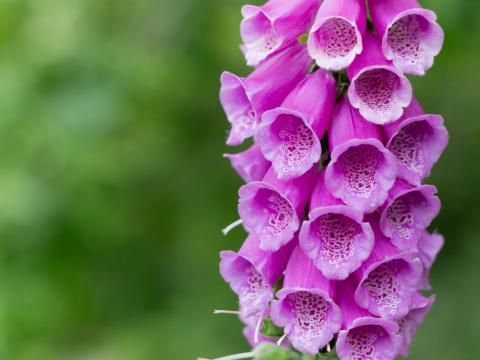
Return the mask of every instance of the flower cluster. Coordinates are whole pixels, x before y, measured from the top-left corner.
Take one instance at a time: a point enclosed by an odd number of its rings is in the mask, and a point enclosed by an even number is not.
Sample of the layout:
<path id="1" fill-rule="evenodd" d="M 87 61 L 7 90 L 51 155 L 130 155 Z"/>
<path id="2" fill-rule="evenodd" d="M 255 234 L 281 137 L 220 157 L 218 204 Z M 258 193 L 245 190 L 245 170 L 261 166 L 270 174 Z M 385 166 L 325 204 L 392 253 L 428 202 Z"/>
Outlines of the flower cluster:
<path id="1" fill-rule="evenodd" d="M 426 114 L 412 93 L 412 87 L 405 74 L 422 75 L 430 68 L 443 43 L 443 33 L 433 12 L 422 8 L 416 0 L 369 0 L 367 5 L 365 0 L 271 0 L 262 6 L 243 6 L 241 27 L 242 49 L 248 64 L 255 68 L 248 77 L 240 77 L 228 72 L 222 73 L 220 99 L 231 126 L 227 144 L 233 146 L 253 137 L 253 144 L 243 152 L 225 155 L 245 182 L 239 191 L 238 213 L 248 236 L 240 250 L 221 252 L 220 273 L 239 298 L 239 317 L 245 324 L 245 334 L 253 347 L 262 342 L 273 342 L 313 356 L 333 348 L 341 360 L 372 359 L 393 359 L 399 355 L 406 356 L 416 329 L 434 302 L 434 295 L 426 296 L 429 269 L 443 244 L 443 236 L 426 231 L 441 209 L 436 188 L 423 182 L 447 145 L 448 135 L 441 116 Z M 264 329 L 268 326 L 279 329 L 274 337 Z"/>

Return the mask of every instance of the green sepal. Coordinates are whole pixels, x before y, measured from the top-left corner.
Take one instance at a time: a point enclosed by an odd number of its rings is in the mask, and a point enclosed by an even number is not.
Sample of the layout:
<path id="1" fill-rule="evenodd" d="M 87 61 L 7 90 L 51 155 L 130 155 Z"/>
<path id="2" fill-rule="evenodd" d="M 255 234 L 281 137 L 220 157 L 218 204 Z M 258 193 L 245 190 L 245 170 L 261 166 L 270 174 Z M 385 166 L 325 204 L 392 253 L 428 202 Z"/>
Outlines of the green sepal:
<path id="1" fill-rule="evenodd" d="M 303 44 L 304 43 L 306 43 L 308 39 L 309 35 L 310 34 L 307 33 L 303 34 L 298 37 L 298 41 Z"/>
<path id="2" fill-rule="evenodd" d="M 270 343 L 263 343 L 257 347 L 254 351 L 255 356 L 253 360 L 301 360 L 301 356 L 297 353 L 289 349 L 280 347 Z"/>
<path id="3" fill-rule="evenodd" d="M 283 275 L 274 283 L 273 288 L 273 292 L 276 293 L 281 289 L 283 288 L 283 283 L 284 277 Z"/>
<path id="4" fill-rule="evenodd" d="M 302 356 L 302 360 L 339 360 L 335 351 L 332 351 L 328 353 L 320 353 L 314 356 L 306 354 L 303 354 Z"/>
<path id="5" fill-rule="evenodd" d="M 270 317 L 265 317 L 263 320 L 263 326 L 261 330 L 260 329 L 261 334 L 271 338 L 276 338 L 281 337 L 284 333 L 283 329 L 279 327 L 276 326 L 272 321 Z"/>
<path id="6" fill-rule="evenodd" d="M 335 350 L 333 350 L 327 353 L 320 353 L 314 356 L 306 354 L 301 354 L 293 350 L 281 347 L 276 346 L 275 344 L 267 343 L 263 343 L 256 348 L 253 352 L 255 356 L 253 360 L 339 360 Z"/>
<path id="7" fill-rule="evenodd" d="M 335 350 L 333 350 L 327 353 L 320 353 L 317 357 L 318 360 L 338 360 L 338 355 L 337 355 Z"/>

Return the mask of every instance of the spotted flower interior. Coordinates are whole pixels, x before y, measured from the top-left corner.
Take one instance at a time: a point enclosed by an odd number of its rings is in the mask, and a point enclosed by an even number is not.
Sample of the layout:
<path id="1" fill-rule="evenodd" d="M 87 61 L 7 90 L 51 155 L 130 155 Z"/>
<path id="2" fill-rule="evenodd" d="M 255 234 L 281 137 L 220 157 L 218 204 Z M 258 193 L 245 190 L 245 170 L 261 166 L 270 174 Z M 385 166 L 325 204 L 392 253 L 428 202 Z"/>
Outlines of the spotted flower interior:
<path id="1" fill-rule="evenodd" d="M 345 359 L 352 360 L 378 360 L 385 359 L 385 348 L 389 348 L 392 347 L 392 342 L 391 337 L 381 326 L 375 325 L 368 325 L 355 328 L 349 331 L 347 338 L 348 350 L 348 357 Z"/>
<path id="2" fill-rule="evenodd" d="M 401 17 L 389 27 L 386 37 L 386 46 L 394 62 L 402 71 L 412 73 L 418 75 L 423 75 L 427 69 L 432 66 L 434 56 L 440 52 L 443 40 L 443 33 L 438 25 L 430 20 L 433 16 L 428 13 L 426 17 L 422 12 L 419 13 L 408 13 Z"/>

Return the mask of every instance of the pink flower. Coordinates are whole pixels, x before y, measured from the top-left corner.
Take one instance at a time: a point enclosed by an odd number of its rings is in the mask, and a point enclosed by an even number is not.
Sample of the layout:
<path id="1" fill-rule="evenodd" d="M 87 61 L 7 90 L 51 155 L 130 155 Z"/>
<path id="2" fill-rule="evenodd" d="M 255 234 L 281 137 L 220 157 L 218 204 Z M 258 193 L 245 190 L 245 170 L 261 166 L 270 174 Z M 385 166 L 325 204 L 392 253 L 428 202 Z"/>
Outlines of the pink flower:
<path id="1" fill-rule="evenodd" d="M 420 185 L 421 181 L 430 175 L 431 170 L 433 166 L 438 160 L 448 144 L 448 134 L 447 130 L 443 124 L 443 118 L 438 115 L 433 115 L 425 114 L 418 101 L 414 98 L 401 119 L 395 122 L 389 124 L 384 127 L 384 132 L 388 141 L 386 147 L 394 154 L 398 161 L 398 176 L 414 185 Z"/>
<path id="2" fill-rule="evenodd" d="M 320 141 L 330 122 L 336 95 L 335 88 L 335 82 L 331 74 L 323 71 L 317 71 L 306 78 L 291 92 L 280 107 L 265 112 L 257 129 L 256 140 L 266 158 L 271 161 L 278 178 L 282 180 L 294 178 L 302 175 L 310 169 L 313 165 L 319 161 L 322 151 Z"/>
<path id="3" fill-rule="evenodd" d="M 415 187 L 401 180 L 397 180 L 394 187 L 390 191 L 387 201 L 381 213 L 380 224 L 380 228 L 384 235 L 388 237 L 395 246 L 403 250 L 416 250 L 418 241 L 424 233 L 424 231 L 438 214 L 441 206 L 440 201 L 436 195 L 437 189 L 431 185 L 423 185 Z"/>
<path id="4" fill-rule="evenodd" d="M 242 9 L 243 19 L 240 26 L 241 36 L 244 44 L 243 49 L 247 60 L 247 64 L 255 66 L 272 54 L 297 40 L 298 37 L 308 31 L 308 29 L 319 6 L 320 0 L 271 0 L 262 6 L 245 5 Z"/>
<path id="5" fill-rule="evenodd" d="M 444 35 L 443 31 L 436 21 L 437 17 L 435 13 L 429 10 L 423 9 L 416 0 L 370 0 L 369 3 L 373 22 L 382 40 L 382 49 L 386 58 L 393 61 L 394 65 L 403 72 L 418 75 L 424 75 L 427 70 L 432 66 L 434 58 L 440 51 L 443 45 Z"/>
<path id="6" fill-rule="evenodd" d="M 302 352 L 314 355 L 330 341 L 340 328 L 342 321 L 341 311 L 332 299 L 334 295 L 333 283 L 326 279 L 297 246 L 292 255 L 286 269 L 283 288 L 277 293 L 278 299 L 273 301 L 271 309 L 271 316 L 274 323 L 278 326 L 285 327 L 285 333 L 293 347 Z"/>
<path id="7" fill-rule="evenodd" d="M 272 167 L 268 172 L 263 180 L 259 182 L 252 182 L 241 187 L 239 191 L 239 199 L 238 210 L 244 226 L 249 232 L 259 237 L 261 250 L 269 251 L 276 251 L 292 240 L 298 229 L 316 177 L 316 170 L 313 168 L 305 174 L 300 177 L 287 181 L 281 181 L 276 178 Z"/>
<path id="8" fill-rule="evenodd" d="M 416 333 L 417 327 L 420 326 L 428 312 L 429 312 L 435 301 L 435 294 L 428 298 L 423 297 L 421 294 L 417 293 L 413 298 L 410 310 L 405 316 L 397 321 L 399 328 L 398 334 L 401 336 L 401 340 L 399 352 L 402 357 L 407 357 L 408 355 L 410 345 Z"/>
<path id="9" fill-rule="evenodd" d="M 399 346 L 402 340 L 398 334 L 399 330 L 398 326 L 394 321 L 375 317 L 367 311 L 358 307 L 353 295 L 356 286 L 351 278 L 339 284 L 337 291 L 337 301 L 343 313 L 343 322 L 342 329 L 339 333 L 336 346 L 337 354 L 341 360 L 354 360 L 365 359 L 394 360 L 398 353 Z"/>
<path id="10" fill-rule="evenodd" d="M 416 252 L 403 252 L 393 246 L 383 235 L 379 230 L 376 218 L 372 218 L 371 224 L 375 234 L 375 245 L 371 255 L 356 272 L 355 276 L 358 281 L 358 285 L 355 294 L 355 299 L 358 305 L 375 315 L 389 319 L 394 319 L 406 315 L 409 311 L 413 296 L 417 291 L 424 274 L 424 269 L 421 261 Z"/>
<path id="11" fill-rule="evenodd" d="M 336 280 L 342 280 L 346 278 L 353 272 L 370 256 L 374 243 L 374 238 L 372 230 L 369 224 L 363 221 L 363 214 L 345 204 L 331 195 L 324 184 L 324 170 L 318 178 L 310 202 L 309 220 L 303 223 L 299 236 L 299 245 L 305 253 L 315 264 L 325 277 Z"/>
<path id="12" fill-rule="evenodd" d="M 253 145 L 245 151 L 235 154 L 224 154 L 224 157 L 230 160 L 232 166 L 242 179 L 247 183 L 253 181 L 259 181 L 263 178 L 270 167 L 271 163 L 266 159 L 264 157 L 258 145 Z"/>
<path id="13" fill-rule="evenodd" d="M 249 317 L 253 315 L 259 315 L 267 309 L 274 296 L 272 286 L 280 277 L 284 271 L 289 257 L 295 244 L 283 247 L 280 251 L 273 253 L 263 252 L 259 247 L 259 241 L 256 236 L 250 235 L 245 241 L 238 253 L 231 251 L 222 251 L 220 255 L 221 259 L 220 266 L 220 272 L 225 281 L 230 284 L 231 289 L 239 296 L 240 313 L 244 317 Z"/>
<path id="14" fill-rule="evenodd" d="M 285 98 L 290 92 L 306 75 L 311 62 L 305 46 L 296 43 L 276 54 L 260 65 L 247 77 L 243 78 L 225 71 L 221 76 L 220 101 L 232 127 L 227 141 L 227 145 L 239 145 L 246 139 L 254 135 L 256 126 L 264 112 L 280 105 Z"/>
<path id="15" fill-rule="evenodd" d="M 362 38 L 366 28 L 366 7 L 365 0 L 325 0 L 321 6 L 309 35 L 308 42 L 308 48 L 310 56 L 314 59 L 319 67 L 329 70 L 337 71 L 349 66 L 357 55 L 362 52 L 363 48 Z"/>
<path id="16" fill-rule="evenodd" d="M 373 212 L 386 200 L 388 192 L 394 183 L 397 172 L 397 166 L 395 158 L 382 144 L 380 131 L 378 127 L 364 120 L 359 114 L 357 110 L 353 109 L 346 98 L 337 105 L 329 131 L 329 140 L 331 152 L 331 160 L 326 169 L 325 178 L 325 185 L 330 192 L 349 206 L 361 212 Z"/>
<path id="17" fill-rule="evenodd" d="M 368 31 L 364 38 L 364 48 L 362 52 L 348 68 L 348 75 L 351 81 L 348 91 L 348 96 L 353 107 L 359 109 L 361 115 L 367 120 L 373 123 L 383 125 L 399 119 L 403 113 L 403 109 L 410 104 L 412 97 L 412 88 L 408 79 L 387 60 L 382 53 L 380 41 L 377 36 Z"/>
<path id="18" fill-rule="evenodd" d="M 436 233 L 431 234 L 425 231 L 423 235 L 420 239 L 418 244 L 418 248 L 419 256 L 423 264 L 425 270 L 424 273 L 424 277 L 421 284 L 421 288 L 425 290 L 431 290 L 432 288 L 430 284 L 428 279 L 430 270 L 438 254 L 443 247 L 445 241 L 443 235 Z"/>

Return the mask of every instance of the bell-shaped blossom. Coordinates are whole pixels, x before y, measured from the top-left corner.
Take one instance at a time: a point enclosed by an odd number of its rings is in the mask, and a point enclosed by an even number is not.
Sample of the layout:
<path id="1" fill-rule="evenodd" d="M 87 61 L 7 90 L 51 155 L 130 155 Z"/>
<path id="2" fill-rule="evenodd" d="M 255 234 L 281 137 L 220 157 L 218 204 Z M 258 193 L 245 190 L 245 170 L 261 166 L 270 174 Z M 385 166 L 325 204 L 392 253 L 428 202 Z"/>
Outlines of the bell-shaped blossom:
<path id="1" fill-rule="evenodd" d="M 265 112 L 257 129 L 256 140 L 265 156 L 272 164 L 279 179 L 289 179 L 300 176 L 309 170 L 313 165 L 319 161 L 322 151 L 320 141 L 329 124 L 333 110 L 336 94 L 335 80 L 331 74 L 322 70 L 318 70 L 302 81 L 283 102 L 282 106 Z"/>
<path id="2" fill-rule="evenodd" d="M 362 52 L 363 48 L 362 38 L 366 29 L 366 5 L 365 0 L 325 0 L 322 4 L 310 32 L 307 44 L 310 56 L 314 59 L 319 67 L 329 70 L 337 71 L 347 67 L 351 64 L 356 56 Z"/>
<path id="3" fill-rule="evenodd" d="M 361 308 L 356 304 L 353 294 L 355 289 L 352 277 L 338 284 L 337 293 L 337 302 L 342 311 L 343 317 L 343 321 L 342 330 L 339 332 L 336 345 L 337 354 L 341 360 L 395 360 L 402 339 L 398 336 L 399 328 L 395 321 L 375 317 L 367 311 Z"/>
<path id="4" fill-rule="evenodd" d="M 229 284 L 232 289 L 239 297 L 240 312 L 242 317 L 246 319 L 253 316 L 261 316 L 267 309 L 274 296 L 272 287 L 275 282 L 280 278 L 284 271 L 295 242 L 282 248 L 277 252 L 264 252 L 259 247 L 260 242 L 257 236 L 251 234 L 245 241 L 238 253 L 231 251 L 222 251 L 220 254 L 221 259 L 220 266 L 220 272 L 225 281 Z"/>
<path id="5" fill-rule="evenodd" d="M 273 321 L 277 326 L 284 327 L 285 334 L 293 347 L 302 352 L 314 355 L 330 341 L 340 328 L 342 323 L 342 316 L 339 308 L 332 299 L 335 291 L 333 283 L 325 278 L 306 255 L 297 246 L 290 259 L 285 274 L 283 287 L 277 294 L 278 300 L 273 301 L 271 307 L 271 316 Z"/>
<path id="6" fill-rule="evenodd" d="M 397 321 L 399 328 L 398 334 L 401 336 L 400 351 L 400 355 L 404 357 L 408 357 L 409 347 L 416 333 L 418 326 L 422 324 L 426 315 L 430 310 L 435 300 L 435 294 L 428 298 L 423 297 L 419 292 L 413 297 L 411 308 L 407 315 Z"/>
<path id="7" fill-rule="evenodd" d="M 337 280 L 344 280 L 361 265 L 361 263 L 369 257 L 374 244 L 374 238 L 372 228 L 367 222 L 363 222 L 363 214 L 353 208 L 346 206 L 343 202 L 332 196 L 325 186 L 324 179 L 325 172 L 322 171 L 317 180 L 310 202 L 309 220 L 304 222 L 299 233 L 299 244 L 306 255 L 310 258 L 326 278 Z"/>
<path id="8" fill-rule="evenodd" d="M 431 268 L 438 254 L 443 247 L 444 243 L 444 237 L 440 234 L 436 233 L 430 234 L 429 232 L 425 231 L 420 239 L 418 244 L 418 248 L 419 256 L 424 266 L 425 274 L 421 284 L 421 288 L 427 290 L 431 290 L 431 286 L 429 282 L 428 276 Z"/>
<path id="9" fill-rule="evenodd" d="M 361 54 L 357 56 L 348 69 L 348 75 L 351 81 L 348 91 L 348 96 L 353 107 L 357 108 L 365 119 L 376 124 L 383 125 L 399 119 L 403 113 L 403 109 L 410 104 L 412 97 L 412 88 L 409 80 L 386 59 L 382 53 L 380 40 L 377 35 L 367 31 L 364 37 L 364 48 Z"/>
<path id="10" fill-rule="evenodd" d="M 307 32 L 319 7 L 320 0 L 271 0 L 261 6 L 245 5 L 242 9 L 242 13 L 243 19 L 240 26 L 240 31 L 243 42 L 243 49 L 248 65 L 255 66 L 272 54 L 289 44 L 297 40 L 299 36 Z"/>
<path id="11" fill-rule="evenodd" d="M 346 97 L 337 105 L 329 131 L 329 143 L 331 151 L 331 160 L 327 167 L 325 178 L 326 187 L 336 197 L 341 199 L 349 206 L 361 212 L 373 212 L 386 200 L 388 192 L 393 185 L 397 174 L 397 163 L 395 158 L 382 144 L 380 131 L 377 126 L 366 121 L 359 115 L 358 111 L 350 106 L 348 99 Z"/>
<path id="12" fill-rule="evenodd" d="M 260 65 L 247 77 L 240 77 L 225 71 L 221 76 L 220 101 L 231 125 L 231 130 L 227 141 L 227 145 L 239 145 L 246 139 L 254 135 L 256 126 L 264 112 L 280 105 L 285 98 L 306 75 L 311 63 L 305 45 L 295 43 L 285 49 L 272 56 Z"/>
<path id="13" fill-rule="evenodd" d="M 391 242 L 398 248 L 402 250 L 416 250 L 418 242 L 424 231 L 438 214 L 440 210 L 441 204 L 439 198 L 435 195 L 437 191 L 436 187 L 431 185 L 423 185 L 415 187 L 402 180 L 397 180 L 389 193 L 387 201 L 381 214 L 380 223 L 380 228 L 384 235 L 391 239 Z"/>
<path id="14" fill-rule="evenodd" d="M 255 234 L 261 239 L 260 246 L 264 251 L 276 251 L 292 240 L 300 225 L 316 176 L 316 169 L 313 168 L 300 177 L 287 181 L 278 180 L 272 167 L 267 173 L 262 181 L 248 183 L 240 188 L 238 210 L 244 226 L 249 233 Z"/>
<path id="15" fill-rule="evenodd" d="M 244 151 L 236 154 L 224 154 L 224 157 L 230 160 L 232 166 L 241 178 L 247 183 L 253 181 L 260 181 L 264 177 L 271 165 L 271 164 L 263 155 L 259 146 L 255 144 L 251 146 L 251 147 Z"/>
<path id="16" fill-rule="evenodd" d="M 409 311 L 413 295 L 417 292 L 420 283 L 424 275 L 424 269 L 421 261 L 416 252 L 401 252 L 388 241 L 378 229 L 377 219 L 375 218 L 370 221 L 375 234 L 375 245 L 371 255 L 361 266 L 354 275 L 359 282 L 355 294 L 355 299 L 358 305 L 377 316 L 390 319 L 398 318 L 406 315 Z"/>
<path id="17" fill-rule="evenodd" d="M 395 65 L 403 72 L 418 75 L 424 75 L 427 70 L 433 65 L 434 58 L 440 51 L 443 45 L 444 35 L 442 28 L 438 24 L 436 14 L 432 11 L 421 8 L 420 4 L 415 0 L 369 0 L 369 4 L 373 23 L 382 40 L 382 46 L 383 52 L 387 59 L 392 60 Z"/>
<path id="18" fill-rule="evenodd" d="M 438 160 L 448 144 L 448 132 L 443 123 L 443 118 L 438 115 L 425 114 L 417 100 L 413 98 L 411 104 L 405 111 L 402 119 L 384 126 L 384 132 L 388 141 L 386 147 L 394 154 L 398 161 L 399 166 L 398 171 L 398 176 L 414 185 L 420 185 L 423 179 L 429 176 L 433 166 Z"/>

